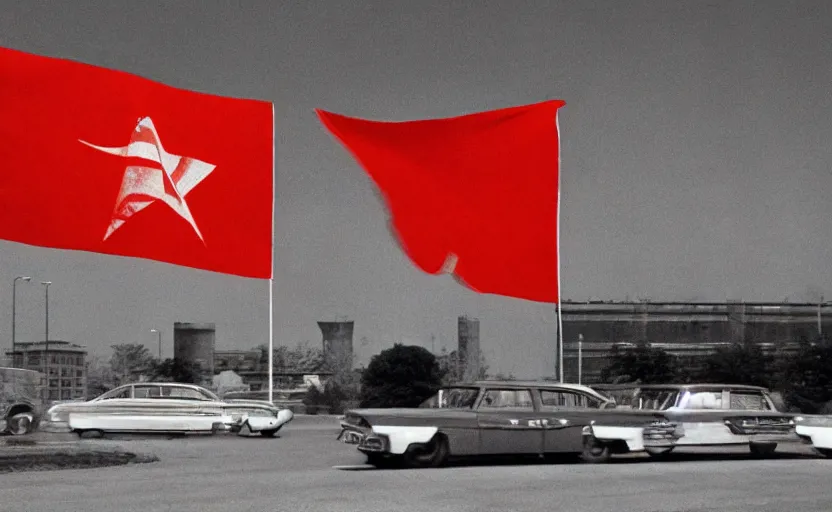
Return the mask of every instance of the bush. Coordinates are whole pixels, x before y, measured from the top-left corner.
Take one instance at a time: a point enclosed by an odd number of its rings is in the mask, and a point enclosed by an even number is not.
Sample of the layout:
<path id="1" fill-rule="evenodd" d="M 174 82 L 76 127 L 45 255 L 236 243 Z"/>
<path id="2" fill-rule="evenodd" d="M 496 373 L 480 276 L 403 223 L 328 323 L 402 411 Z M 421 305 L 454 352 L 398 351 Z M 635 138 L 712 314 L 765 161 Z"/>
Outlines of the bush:
<path id="1" fill-rule="evenodd" d="M 439 390 L 441 383 L 441 372 L 435 356 L 423 347 L 398 344 L 383 351 L 372 358 L 361 379 L 360 406 L 377 408 L 392 407 L 416 407 Z"/>

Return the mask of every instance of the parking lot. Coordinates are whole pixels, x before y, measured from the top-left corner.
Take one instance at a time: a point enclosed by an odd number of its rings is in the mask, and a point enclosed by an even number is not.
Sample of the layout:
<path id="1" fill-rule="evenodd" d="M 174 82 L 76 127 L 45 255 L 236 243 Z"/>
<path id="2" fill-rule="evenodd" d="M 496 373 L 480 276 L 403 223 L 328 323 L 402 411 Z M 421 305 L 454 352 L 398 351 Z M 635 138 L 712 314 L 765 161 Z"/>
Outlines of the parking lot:
<path id="1" fill-rule="evenodd" d="M 667 461 L 657 462 L 641 457 L 622 458 L 606 465 L 557 464 L 517 461 L 489 461 L 485 463 L 455 463 L 451 467 L 433 470 L 369 470 L 355 447 L 336 442 L 337 422 L 333 417 L 299 416 L 273 439 L 221 435 L 216 437 L 91 439 L 79 442 L 97 446 L 119 446 L 128 451 L 157 454 L 160 462 L 98 469 L 51 471 L 4 474 L 0 480 L 0 502 L 4 511 L 154 512 L 267 511 L 494 511 L 555 509 L 592 512 L 701 511 L 733 511 L 780 512 L 787 510 L 827 512 L 832 509 L 832 490 L 829 486 L 832 460 L 816 458 L 803 448 L 791 449 L 770 460 L 753 460 L 742 450 L 701 450 L 676 454 Z"/>

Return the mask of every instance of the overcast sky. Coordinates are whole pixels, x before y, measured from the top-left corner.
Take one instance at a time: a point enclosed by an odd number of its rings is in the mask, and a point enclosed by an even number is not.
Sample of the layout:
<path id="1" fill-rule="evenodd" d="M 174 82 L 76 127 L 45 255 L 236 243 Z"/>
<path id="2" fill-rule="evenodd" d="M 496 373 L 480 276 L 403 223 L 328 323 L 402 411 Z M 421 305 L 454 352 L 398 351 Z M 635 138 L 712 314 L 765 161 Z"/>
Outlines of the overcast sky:
<path id="1" fill-rule="evenodd" d="M 528 377 L 552 374 L 556 315 L 552 305 L 474 294 L 450 278 L 424 275 L 407 260 L 388 231 L 386 213 L 370 179 L 319 124 L 312 110 L 317 107 L 359 117 L 396 120 L 442 117 L 552 99 L 567 101 L 559 116 L 562 139 L 562 292 L 565 300 L 607 299 L 797 301 L 831 297 L 832 129 L 832 2 L 762 1 L 475 1 L 459 0 L 177 2 L 26 2 L 4 0 L 0 2 L 0 46 L 125 70 L 178 87 L 275 102 L 277 140 L 275 286 L 275 343 L 321 342 L 315 321 L 347 316 L 356 321 L 356 348 L 360 362 L 395 342 L 454 347 L 457 314 L 480 317 L 482 346 L 492 368 Z M 0 240 L 0 341 L 10 344 L 12 279 L 19 274 L 50 281 L 50 337 L 80 343 L 107 357 L 110 343 L 145 343 L 156 352 L 154 327 L 164 330 L 165 356 L 171 357 L 174 321 L 216 321 L 218 348 L 248 348 L 268 340 L 268 283 L 147 261 L 30 247 Z M 18 341 L 44 338 L 44 293 L 41 285 L 18 286 Z"/>

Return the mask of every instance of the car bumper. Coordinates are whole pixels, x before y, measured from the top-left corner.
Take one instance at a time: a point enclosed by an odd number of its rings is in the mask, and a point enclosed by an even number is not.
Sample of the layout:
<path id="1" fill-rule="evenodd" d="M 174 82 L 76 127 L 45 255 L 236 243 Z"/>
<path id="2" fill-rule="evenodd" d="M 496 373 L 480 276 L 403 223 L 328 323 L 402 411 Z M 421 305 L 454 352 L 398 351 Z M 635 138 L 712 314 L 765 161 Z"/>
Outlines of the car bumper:
<path id="1" fill-rule="evenodd" d="M 389 451 L 389 439 L 384 435 L 375 433 L 371 431 L 366 432 L 352 428 L 347 428 L 343 427 L 336 439 L 348 444 L 356 445 L 357 449 L 364 453 L 384 453 Z"/>

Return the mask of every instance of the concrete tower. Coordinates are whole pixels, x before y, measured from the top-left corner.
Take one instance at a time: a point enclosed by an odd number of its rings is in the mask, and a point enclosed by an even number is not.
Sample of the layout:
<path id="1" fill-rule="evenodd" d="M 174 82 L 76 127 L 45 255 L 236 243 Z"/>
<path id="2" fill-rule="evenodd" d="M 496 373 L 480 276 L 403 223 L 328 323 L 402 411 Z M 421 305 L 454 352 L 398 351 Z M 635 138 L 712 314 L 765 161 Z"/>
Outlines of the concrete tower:
<path id="1" fill-rule="evenodd" d="M 462 366 L 462 380 L 467 381 L 472 381 L 477 379 L 479 375 L 481 358 L 480 353 L 479 324 L 479 320 L 475 318 L 470 318 L 466 316 L 459 316 L 458 321 L 458 356 Z"/>
<path id="2" fill-rule="evenodd" d="M 354 321 L 336 321 L 332 322 L 317 322 L 322 334 L 322 345 L 324 356 L 328 362 L 337 366 L 341 367 L 342 365 L 349 369 L 352 369 L 353 361 L 353 341 Z M 334 370 L 341 368 L 330 368 Z"/>
<path id="3" fill-rule="evenodd" d="M 213 379 L 214 369 L 214 358 L 216 331 L 215 323 L 191 323 L 175 322 L 174 327 L 174 359 L 194 363 L 200 366 L 204 380 L 209 382 Z"/>

